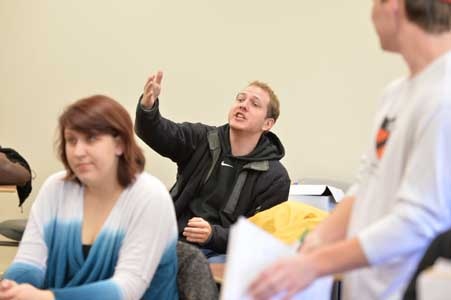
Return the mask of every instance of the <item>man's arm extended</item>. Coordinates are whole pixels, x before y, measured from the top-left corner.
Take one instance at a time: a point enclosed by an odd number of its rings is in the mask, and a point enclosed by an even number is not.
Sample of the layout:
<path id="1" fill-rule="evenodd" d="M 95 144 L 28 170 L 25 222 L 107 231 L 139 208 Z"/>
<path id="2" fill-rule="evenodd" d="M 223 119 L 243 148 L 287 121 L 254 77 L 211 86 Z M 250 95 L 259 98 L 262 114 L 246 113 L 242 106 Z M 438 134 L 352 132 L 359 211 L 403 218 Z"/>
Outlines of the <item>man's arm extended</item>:
<path id="1" fill-rule="evenodd" d="M 308 252 L 320 246 L 336 242 L 337 241 L 345 239 L 349 222 L 350 216 L 355 199 L 354 196 L 346 196 L 336 207 L 334 211 L 309 234 L 307 236 L 304 244 L 302 248 L 301 247 L 301 252 Z"/>

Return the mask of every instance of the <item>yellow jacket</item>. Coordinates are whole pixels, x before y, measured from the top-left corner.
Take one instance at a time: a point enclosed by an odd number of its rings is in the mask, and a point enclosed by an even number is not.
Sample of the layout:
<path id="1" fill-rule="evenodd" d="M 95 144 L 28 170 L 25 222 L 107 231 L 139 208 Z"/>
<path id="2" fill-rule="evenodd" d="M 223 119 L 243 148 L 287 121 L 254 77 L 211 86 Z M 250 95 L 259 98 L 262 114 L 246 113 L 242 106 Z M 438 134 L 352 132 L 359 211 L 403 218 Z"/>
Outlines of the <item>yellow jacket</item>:
<path id="1" fill-rule="evenodd" d="M 291 244 L 297 241 L 299 238 L 306 230 L 311 231 L 320 222 L 327 217 L 328 213 L 312 206 L 295 201 L 291 201 L 289 200 L 262 212 L 259 213 L 248 219 L 252 222 L 286 243 Z"/>

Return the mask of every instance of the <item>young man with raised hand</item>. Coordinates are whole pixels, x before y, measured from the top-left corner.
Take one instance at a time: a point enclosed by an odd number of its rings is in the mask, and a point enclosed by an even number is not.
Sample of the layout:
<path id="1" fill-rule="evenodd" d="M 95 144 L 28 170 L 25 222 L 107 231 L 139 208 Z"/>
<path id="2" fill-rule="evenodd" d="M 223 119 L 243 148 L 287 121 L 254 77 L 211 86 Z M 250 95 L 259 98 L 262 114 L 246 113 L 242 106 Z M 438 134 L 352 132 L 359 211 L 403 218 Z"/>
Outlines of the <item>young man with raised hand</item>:
<path id="1" fill-rule="evenodd" d="M 179 237 L 200 247 L 210 262 L 224 262 L 230 226 L 241 216 L 249 217 L 261 211 L 287 200 L 288 196 L 290 181 L 286 170 L 280 162 L 285 153 L 284 148 L 277 136 L 270 131 L 279 116 L 279 102 L 275 94 L 267 84 L 257 81 L 251 83 L 237 94 L 228 115 L 228 124 L 219 127 L 206 125 L 199 123 L 176 123 L 162 117 L 159 110 L 159 98 L 163 73 L 159 72 L 149 78 L 144 88 L 144 92 L 137 107 L 135 130 L 139 137 L 155 151 L 177 163 L 178 169 L 176 182 L 171 191 L 175 206 L 179 229 Z"/>

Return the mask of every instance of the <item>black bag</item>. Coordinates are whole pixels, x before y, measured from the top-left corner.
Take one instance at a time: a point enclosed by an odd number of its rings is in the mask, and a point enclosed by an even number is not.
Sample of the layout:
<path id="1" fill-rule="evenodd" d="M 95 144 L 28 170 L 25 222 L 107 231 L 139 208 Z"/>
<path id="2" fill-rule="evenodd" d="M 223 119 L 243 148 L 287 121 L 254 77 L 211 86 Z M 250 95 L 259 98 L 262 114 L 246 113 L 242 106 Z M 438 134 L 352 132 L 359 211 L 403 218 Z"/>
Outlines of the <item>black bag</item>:
<path id="1" fill-rule="evenodd" d="M 18 152 L 13 149 L 9 148 L 2 148 L 0 145 L 0 152 L 4 153 L 9 160 L 13 162 L 18 163 L 27 169 L 30 173 L 31 175 L 31 169 L 28 163 Z M 19 198 L 19 207 L 21 207 L 31 192 L 32 188 L 31 177 L 30 180 L 25 183 L 24 185 L 20 186 L 16 186 L 17 191 Z"/>

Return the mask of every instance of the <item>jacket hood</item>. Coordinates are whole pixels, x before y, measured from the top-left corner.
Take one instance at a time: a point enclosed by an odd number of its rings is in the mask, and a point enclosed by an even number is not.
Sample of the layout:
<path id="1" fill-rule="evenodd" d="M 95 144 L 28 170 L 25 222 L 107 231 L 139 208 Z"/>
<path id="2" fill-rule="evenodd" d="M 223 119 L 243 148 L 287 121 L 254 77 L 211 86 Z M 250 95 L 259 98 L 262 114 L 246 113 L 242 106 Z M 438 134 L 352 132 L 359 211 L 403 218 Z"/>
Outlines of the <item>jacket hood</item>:
<path id="1" fill-rule="evenodd" d="M 249 155 L 233 157 L 240 160 L 252 162 L 252 161 L 275 160 L 279 160 L 284 157 L 285 153 L 284 147 L 278 137 L 273 133 L 269 131 L 262 134 L 255 148 Z M 224 150 L 226 155 L 232 157 L 230 141 L 229 134 L 230 129 L 228 123 L 226 125 L 219 127 L 219 136 L 221 145 Z"/>

